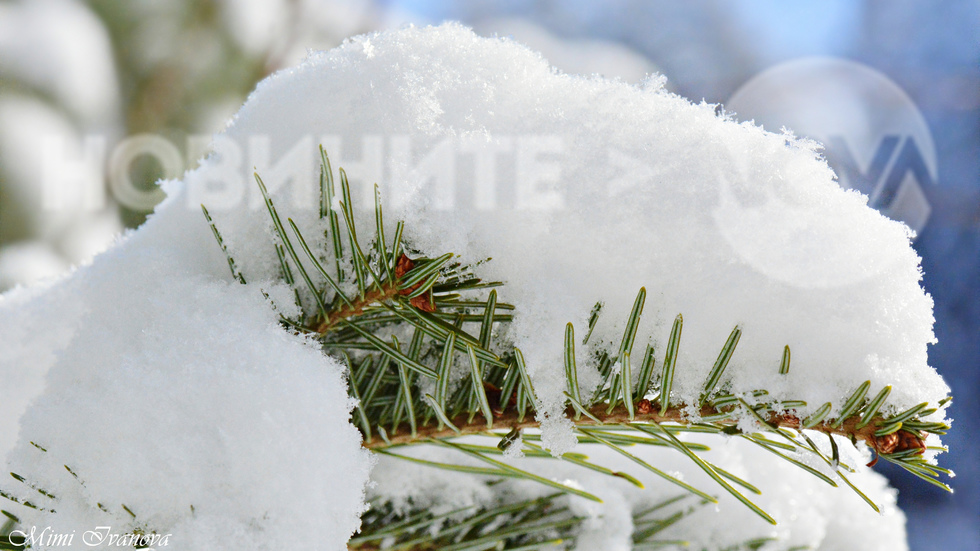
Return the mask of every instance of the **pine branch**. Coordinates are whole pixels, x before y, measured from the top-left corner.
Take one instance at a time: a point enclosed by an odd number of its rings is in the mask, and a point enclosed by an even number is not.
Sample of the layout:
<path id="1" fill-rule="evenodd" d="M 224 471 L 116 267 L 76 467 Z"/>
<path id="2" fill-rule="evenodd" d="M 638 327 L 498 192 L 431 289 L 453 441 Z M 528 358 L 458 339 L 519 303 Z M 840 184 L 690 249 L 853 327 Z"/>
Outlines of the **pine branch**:
<path id="1" fill-rule="evenodd" d="M 380 500 L 375 500 L 363 520 L 369 528 L 349 542 L 348 549 L 361 551 L 390 550 L 435 550 L 489 549 L 522 550 L 553 549 L 557 546 L 574 543 L 576 535 L 585 519 L 573 514 L 564 502 L 564 493 L 557 493 L 543 497 L 483 508 L 467 507 L 436 515 L 423 508 L 406 515 L 396 515 L 390 505 Z M 708 502 L 702 501 L 693 502 L 685 495 L 673 497 L 634 513 L 634 531 L 632 537 L 634 549 L 659 548 L 671 545 L 687 545 L 684 541 L 656 539 L 659 534 L 701 508 Z"/>
<path id="2" fill-rule="evenodd" d="M 566 504 L 565 493 L 556 493 L 543 497 L 485 507 L 465 507 L 441 514 L 434 514 L 424 506 L 399 515 L 388 502 L 376 498 L 363 518 L 366 529 L 349 541 L 348 549 L 352 551 L 407 550 L 415 551 L 496 549 L 512 551 L 565 548 L 574 544 L 586 519 L 575 515 Z M 690 541 L 663 538 L 663 533 L 710 503 L 687 494 L 679 494 L 632 512 L 633 531 L 631 535 L 632 547 L 635 551 L 671 548 L 690 547 Z M 726 548 L 731 551 L 759 549 L 777 538 L 762 537 L 744 541 Z M 793 548 L 799 551 L 807 548 Z"/>
<path id="3" fill-rule="evenodd" d="M 636 406 L 638 411 L 633 415 L 625 405 L 618 405 L 610 412 L 605 404 L 586 408 L 586 417 L 575 420 L 577 426 L 599 426 L 649 423 L 656 424 L 667 423 L 694 424 L 689 415 L 689 406 L 685 404 L 672 405 L 662 414 L 657 401 L 641 400 Z M 389 447 L 414 443 L 419 440 L 474 435 L 488 435 L 488 428 L 484 420 L 471 418 L 468 413 L 462 413 L 450 420 L 456 429 L 434 425 L 420 427 L 415 435 L 402 432 L 395 433 L 388 431 L 388 441 L 370 440 L 363 444 L 368 448 Z M 859 429 L 855 427 L 863 421 L 860 415 L 854 415 L 840 422 L 821 422 L 806 429 L 841 436 L 858 441 L 863 441 L 876 450 L 893 450 L 884 452 L 890 454 L 916 449 L 917 444 L 908 439 L 901 450 L 890 446 L 891 439 L 875 435 L 877 425 L 871 424 Z M 512 408 L 505 411 L 493 410 L 493 428 L 505 427 L 514 430 L 536 429 L 540 427 L 539 421 L 525 416 L 522 421 L 517 410 Z M 747 410 L 732 406 L 721 408 L 704 404 L 700 409 L 701 418 L 724 416 L 721 420 L 712 424 L 726 427 L 717 432 L 729 433 L 728 427 L 734 427 L 738 421 L 733 415 Z M 795 415 L 788 413 L 777 413 L 771 410 L 764 412 L 763 420 L 772 428 L 802 429 L 802 421 Z M 571 406 L 565 411 L 568 417 L 573 418 L 581 412 Z M 878 423 L 884 423 L 884 417 L 877 416 Z"/>
<path id="4" fill-rule="evenodd" d="M 376 453 L 425 466 L 484 476 L 491 481 L 520 478 L 560 491 L 552 497 L 474 511 L 461 523 L 420 511 L 404 519 L 380 502 L 364 516 L 361 534 L 350 541 L 350 549 L 477 549 L 537 549 L 573 538 L 581 523 L 555 502 L 570 494 L 597 501 L 599 497 L 514 466 L 502 453 L 516 444 L 527 457 L 552 458 L 539 442 L 538 398 L 521 351 L 508 342 L 494 342 L 495 327 L 511 322 L 514 306 L 498 299 L 499 282 L 483 282 L 475 273 L 480 263 L 464 266 L 449 252 L 434 258 L 423 257 L 402 241 L 405 225 L 398 221 L 389 244 L 379 191 L 375 192 L 373 241 L 363 245 L 358 238 L 348 180 L 342 169 L 337 193 L 329 160 L 322 149 L 320 217 L 328 227 L 323 248 L 306 240 L 295 221 L 280 216 L 260 177 L 256 175 L 275 233 L 268 251 L 279 259 L 282 280 L 292 287 L 303 314 L 281 322 L 286 329 L 318 338 L 326 352 L 340 356 L 349 370 L 349 392 L 357 401 L 354 420 L 364 436 L 364 446 Z M 672 394 L 684 321 L 677 315 L 658 369 L 656 352 L 650 344 L 633 351 L 647 294 L 640 288 L 619 343 L 593 357 L 602 381 L 588 397 L 580 386 L 575 325 L 567 323 L 563 345 L 567 410 L 579 443 L 603 446 L 683 490 L 682 496 L 703 505 L 718 498 L 657 468 L 629 450 L 634 445 L 670 448 L 685 456 L 714 482 L 766 521 L 776 522 L 747 496 L 760 493 L 757 487 L 701 457 L 707 446 L 680 439 L 689 433 L 737 435 L 834 487 L 839 479 L 877 510 L 877 506 L 848 480 L 834 435 L 866 443 L 878 457 L 895 464 L 929 483 L 951 491 L 939 478 L 952 473 L 923 459 L 925 434 L 945 434 L 949 425 L 925 420 L 951 399 L 932 405 L 923 403 L 894 415 L 886 415 L 891 386 L 873 391 L 867 380 L 835 404 L 828 401 L 802 420 L 796 413 L 808 405 L 800 400 L 769 400 L 768 390 L 734 394 L 724 375 L 741 337 L 741 328 L 735 326 L 701 387 L 696 403 L 684 403 Z M 678 543 L 651 538 L 689 513 L 674 510 L 669 516 L 648 518 L 649 511 L 635 514 L 634 549 L 647 549 Z M 13 476 L 32 498 L 0 489 L 0 496 L 48 515 L 57 499 L 24 476 Z M 593 462 L 578 452 L 563 454 L 564 461 L 643 487 L 632 475 Z M 446 448 L 446 461 L 421 460 L 398 451 L 416 444 Z M 247 276 L 232 257 L 207 209 L 203 212 L 236 280 L 244 284 Z M 582 344 L 587 345 L 604 307 L 598 302 L 590 315 Z M 832 476 L 794 457 L 811 453 L 826 464 Z M 810 436 L 828 434 L 832 452 L 828 458 Z M 789 346 L 783 349 L 778 374 L 787 374 L 792 365 Z M 461 436 L 486 436 L 496 445 L 481 445 Z M 743 543 L 741 548 L 757 548 L 769 540 L 764 538 Z M 484 532 L 503 518 L 507 528 Z M 742 433 L 746 420 L 752 420 L 757 430 Z M 145 526 L 133 524 L 135 533 L 153 533 Z M 0 536 L 9 535 L 9 521 Z"/>
<path id="5" fill-rule="evenodd" d="M 341 169 L 341 191 L 337 195 L 327 155 L 322 150 L 321 218 L 329 217 L 334 254 L 341 253 L 344 240 L 349 245 L 331 277 L 291 220 L 289 224 L 308 260 L 327 285 L 313 283 L 285 232 L 273 204 L 258 176 L 277 238 L 288 255 L 281 255 L 284 275 L 296 270 L 321 308 L 287 324 L 293 329 L 317 335 L 327 351 L 341 352 L 349 366 L 351 394 L 358 400 L 357 419 L 369 450 L 412 460 L 391 450 L 404 446 L 421 444 L 450 446 L 489 467 L 466 467 L 443 463 L 431 466 L 514 477 L 516 472 L 486 451 L 468 449 L 454 442 L 459 436 L 482 435 L 501 439 L 497 447 L 504 450 L 526 429 L 537 429 L 537 396 L 520 350 L 506 343 L 492 343 L 493 325 L 510 322 L 510 315 L 496 313 L 514 307 L 498 301 L 496 290 L 483 297 L 482 292 L 501 283 L 483 283 L 470 268 L 453 262 L 450 252 L 436 258 L 409 258 L 402 238 L 404 223 L 398 222 L 394 243 L 386 243 L 380 193 L 375 189 L 375 239 L 366 247 L 358 242 L 346 175 Z M 767 521 L 775 522 L 728 482 L 744 488 L 754 487 L 701 460 L 696 447 L 674 438 L 675 431 L 741 434 L 737 427 L 744 418 L 754 419 L 759 431 L 741 436 L 835 486 L 833 478 L 795 459 L 785 452 L 817 454 L 843 481 L 877 509 L 843 474 L 835 442 L 832 437 L 833 458 L 826 458 L 805 431 L 864 441 L 877 455 L 948 490 L 937 478 L 944 471 L 922 460 L 925 433 L 944 434 L 949 425 L 922 420 L 938 409 L 925 403 L 894 416 L 881 415 L 891 389 L 887 386 L 869 400 L 870 380 L 841 399 L 838 416 L 829 417 L 835 405 L 828 402 L 802 420 L 794 413 L 808 404 L 798 400 L 765 401 L 769 393 L 763 389 L 750 393 L 754 406 L 729 391 L 724 374 L 740 339 L 741 328 L 734 328 L 703 384 L 698 404 L 679 403 L 671 396 L 684 319 L 676 317 L 658 373 L 654 348 L 647 345 L 636 367 L 632 358 L 637 330 L 647 293 L 641 288 L 628 318 L 618 349 L 602 352 L 597 363 L 603 381 L 590 397 L 583 396 L 579 383 L 574 325 L 567 324 L 564 344 L 567 406 L 566 415 L 574 420 L 579 441 L 606 445 L 660 476 L 711 502 L 715 498 L 670 476 L 622 448 L 635 443 L 673 447 L 685 455 L 726 490 Z M 410 350 L 404 352 L 396 337 L 385 339 L 380 334 L 413 334 Z M 602 309 L 601 302 L 592 311 L 583 345 L 589 340 Z M 350 281 L 358 288 L 358 297 L 345 297 L 336 281 Z M 418 392 L 415 376 L 430 379 L 434 394 Z M 791 352 L 786 346 L 779 364 L 779 375 L 790 370 Z M 622 475 L 580 459 L 582 467 Z M 463 369 L 470 383 L 452 385 Z M 766 439 L 761 433 L 773 433 L 780 441 Z M 325 208 L 340 197 L 339 208 Z"/>

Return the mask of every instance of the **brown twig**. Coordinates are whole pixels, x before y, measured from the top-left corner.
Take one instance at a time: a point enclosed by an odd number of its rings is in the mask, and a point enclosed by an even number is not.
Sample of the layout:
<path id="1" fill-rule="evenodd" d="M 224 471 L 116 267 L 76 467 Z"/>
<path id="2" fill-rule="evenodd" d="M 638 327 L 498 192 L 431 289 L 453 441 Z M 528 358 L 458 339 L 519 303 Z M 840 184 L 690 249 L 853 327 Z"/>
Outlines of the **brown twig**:
<path id="1" fill-rule="evenodd" d="M 400 294 L 397 283 L 388 282 L 365 293 L 364 297 L 353 300 L 351 305 L 344 304 L 332 311 L 318 324 L 314 330 L 317 333 L 322 335 L 328 332 L 332 329 L 341 321 L 354 316 L 363 314 L 365 309 L 370 306 L 390 300 Z"/>
<path id="2" fill-rule="evenodd" d="M 396 263 L 394 272 L 395 280 L 382 283 L 370 291 L 366 292 L 363 298 L 357 298 L 349 305 L 345 303 L 329 313 L 313 330 L 320 335 L 327 333 L 341 321 L 354 316 L 363 314 L 365 309 L 372 305 L 382 303 L 401 295 L 406 296 L 411 294 L 422 285 L 422 281 L 404 289 L 399 288 L 403 277 L 414 268 L 415 262 L 402 253 Z M 431 290 L 410 299 L 410 304 L 417 309 L 429 312 L 435 311 Z"/>
<path id="3" fill-rule="evenodd" d="M 432 425 L 418 426 L 414 435 L 406 431 L 389 431 L 387 441 L 376 438 L 363 442 L 366 448 L 382 448 L 413 443 L 426 440 L 456 436 L 484 434 L 489 430 L 539 428 L 540 423 L 530 414 L 521 420 L 517 411 L 512 407 L 505 412 L 494 411 L 493 429 L 488 429 L 485 418 L 469 420 L 469 414 L 462 414 L 451 420 L 460 432 L 444 426 Z M 879 453 L 894 453 L 913 448 L 924 449 L 921 435 L 907 431 L 897 438 L 888 435 L 879 437 L 874 435 L 881 417 L 859 429 L 855 427 L 861 420 L 861 416 L 854 415 L 835 428 L 828 422 L 823 422 L 807 429 L 825 433 L 844 436 L 855 441 L 862 440 Z M 664 414 L 660 413 L 659 403 L 642 400 L 637 404 L 635 416 L 631 419 L 625 406 L 619 405 L 609 414 L 605 405 L 594 406 L 588 412 L 601 421 L 603 425 L 615 425 L 633 422 L 667 422 L 690 424 L 694 422 L 685 412 L 687 405 L 670 406 Z M 774 426 L 800 430 L 803 422 L 792 414 L 770 413 L 761 417 Z M 705 405 L 700 408 L 700 415 L 706 417 L 732 410 Z M 593 419 L 583 416 L 575 421 L 575 425 L 592 426 L 602 426 Z M 728 419 L 716 422 L 733 427 L 737 421 Z M 574 409 L 570 408 L 565 413 L 570 417 L 576 415 Z"/>

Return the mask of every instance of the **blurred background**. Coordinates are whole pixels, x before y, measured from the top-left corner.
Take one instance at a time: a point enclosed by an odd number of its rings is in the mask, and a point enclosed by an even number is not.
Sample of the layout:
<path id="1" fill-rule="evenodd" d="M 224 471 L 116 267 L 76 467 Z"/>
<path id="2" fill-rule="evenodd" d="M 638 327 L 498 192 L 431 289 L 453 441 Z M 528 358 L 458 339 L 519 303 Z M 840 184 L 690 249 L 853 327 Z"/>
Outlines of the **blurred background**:
<path id="1" fill-rule="evenodd" d="M 879 464 L 900 492 L 912 550 L 980 550 L 980 464 L 978 388 L 980 359 L 980 0 L 942 3 L 846 0 L 789 2 L 755 0 L 749 2 L 617 0 L 587 1 L 423 0 L 0 0 L 0 291 L 55 277 L 90 259 L 127 228 L 137 227 L 163 196 L 154 182 L 194 167 L 213 133 L 221 130 L 260 79 L 303 58 L 308 49 L 332 48 L 348 36 L 385 28 L 457 19 L 484 35 L 510 36 L 539 51 L 564 73 L 601 74 L 635 84 L 654 72 L 668 76 L 668 89 L 693 100 L 718 104 L 739 120 L 753 120 L 776 132 L 783 126 L 820 141 L 843 186 L 863 191 L 874 208 L 916 230 L 915 246 L 923 261 L 924 285 L 935 301 L 937 344 L 930 348 L 930 360 L 954 390 L 954 428 L 945 441 L 953 450 L 942 461 L 958 473 L 953 496 Z"/>

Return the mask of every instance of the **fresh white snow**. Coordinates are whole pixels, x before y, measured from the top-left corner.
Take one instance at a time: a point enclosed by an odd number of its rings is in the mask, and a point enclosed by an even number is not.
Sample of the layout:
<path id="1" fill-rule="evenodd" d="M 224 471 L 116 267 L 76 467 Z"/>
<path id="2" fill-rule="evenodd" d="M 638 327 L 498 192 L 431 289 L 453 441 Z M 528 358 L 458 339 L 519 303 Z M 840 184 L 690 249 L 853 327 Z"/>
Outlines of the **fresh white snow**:
<path id="1" fill-rule="evenodd" d="M 170 542 L 184 548 L 310 548 L 339 549 L 358 525 L 372 456 L 360 446 L 361 436 L 349 422 L 350 407 L 343 368 L 314 344 L 286 332 L 257 286 L 243 286 L 226 280 L 222 258 L 201 215 L 183 208 L 174 185 L 169 187 L 174 196 L 137 232 L 93 263 L 32 297 L 20 298 L 24 291 L 3 298 L 0 333 L 15 346 L 1 346 L 4 371 L 24 372 L 49 366 L 44 393 L 32 403 L 20 423 L 20 442 L 9 455 L 9 468 L 59 499 L 52 501 L 17 483 L 3 487 L 57 514 L 41 515 L 28 509 L 8 507 L 27 525 L 50 526 L 55 533 L 82 533 L 108 525 L 115 535 L 143 527 L 174 535 Z M 266 283 L 273 295 L 280 284 Z M 123 508 L 123 504 L 136 514 L 135 520 Z"/>
<path id="2" fill-rule="evenodd" d="M 470 263 L 491 256 L 480 275 L 508 283 L 500 297 L 519 306 L 509 337 L 524 352 L 546 411 L 562 411 L 561 342 L 566 321 L 583 331 L 592 305 L 601 300 L 605 307 L 592 341 L 604 346 L 619 340 L 637 290 L 644 285 L 649 294 L 636 345 L 654 342 L 661 358 L 673 318 L 680 312 L 685 320 L 674 390 L 684 399 L 696 395 L 730 330 L 740 324 L 744 333 L 724 379 L 738 392 L 768 387 L 777 398 L 806 400 L 810 411 L 829 401 L 839 405 L 863 380 L 871 379 L 871 393 L 893 384 L 890 403 L 899 409 L 943 398 L 949 390 L 927 361 L 926 346 L 933 341 L 931 299 L 920 287 L 920 267 L 906 228 L 867 207 L 864 195 L 842 190 L 812 144 L 718 116 L 714 105 L 696 105 L 664 91 L 662 78 L 650 78 L 645 87 L 557 73 L 538 55 L 508 40 L 480 38 L 458 24 L 358 37 L 261 83 L 217 145 L 213 162 L 187 177 L 193 200 L 222 206 L 248 200 L 256 208 L 260 202 L 246 167 L 256 167 L 295 217 L 312 219 L 316 204 L 313 144 L 322 143 L 352 178 L 354 202 L 365 214 L 362 239 L 371 236 L 372 183 L 382 185 L 389 220 L 406 219 L 406 240 L 433 257 L 451 250 Z M 275 256 L 260 246 L 269 224 L 262 216 L 217 215 L 235 257 L 251 277 L 272 278 L 277 269 Z M 789 375 L 775 378 L 784 344 L 794 351 Z M 308 236 L 319 234 L 314 223 L 298 223 Z"/>
<path id="3" fill-rule="evenodd" d="M 350 175 L 364 243 L 372 236 L 373 183 L 381 185 L 388 223 L 406 220 L 405 241 L 428 256 L 456 252 L 465 263 L 494 258 L 478 268 L 481 278 L 505 281 L 499 298 L 516 305 L 514 324 L 498 337 L 522 348 L 541 404 L 544 442 L 558 454 L 576 442 L 564 417 L 562 346 L 566 321 L 584 336 L 589 312 L 598 300 L 605 305 L 589 346 L 616 349 L 636 293 L 642 285 L 649 291 L 635 346 L 655 345 L 660 366 L 671 322 L 681 312 L 685 321 L 674 385 L 676 400 L 693 399 L 733 326 L 744 332 L 723 380 L 736 393 L 765 387 L 776 400 L 806 400 L 804 415 L 830 400 L 838 407 L 857 385 L 871 379 L 870 394 L 892 384 L 891 410 L 943 398 L 949 389 L 927 362 L 927 345 L 934 342 L 931 298 L 920 288 L 920 265 L 904 227 L 867 208 L 865 196 L 842 190 L 812 144 L 719 116 L 714 105 L 698 105 L 664 91 L 662 77 L 651 77 L 641 86 L 558 73 L 536 53 L 505 39 L 481 38 L 457 24 L 359 36 L 261 82 L 199 168 L 167 186 L 170 198 L 145 225 L 89 266 L 27 298 L 0 298 L 0 375 L 47 372 L 46 388 L 23 415 L 20 441 L 10 456 L 12 470 L 28 473 L 61 497 L 56 517 L 67 526 L 88 526 L 102 515 L 93 503 L 108 503 L 115 523 L 128 522 L 122 502 L 157 529 L 172 530 L 192 547 L 286 547 L 340 549 L 357 526 L 371 462 L 351 424 L 342 368 L 307 342 L 284 331 L 260 290 L 282 297 L 269 221 L 250 175 L 258 169 L 284 216 L 292 216 L 313 246 L 330 258 L 317 211 L 317 143 Z M 789 540 L 818 544 L 866 507 L 856 496 L 783 472 L 794 467 L 747 450 L 732 458 L 756 484 L 773 483 L 766 497 Z M 866 473 L 870 496 L 884 503 L 887 520 L 868 532 L 861 549 L 900 547 L 904 538 L 873 538 L 879 528 L 900 535 L 902 518 L 878 474 Z M 199 204 L 206 203 L 249 285 L 237 286 L 200 213 Z M 722 513 L 707 512 L 703 525 L 738 526 L 741 512 L 723 502 Z M 586 350 L 578 352 L 584 387 L 599 380 Z M 783 345 L 793 350 L 790 374 L 777 375 Z M 599 524 L 597 538 L 622 538 L 620 528 Z M 589 485 L 590 475 L 577 470 L 563 475 Z M 21 405 L 3 405 L 5 417 L 19 415 Z M 63 463 L 72 467 L 86 486 L 65 475 Z M 678 465 L 686 477 L 697 477 L 692 464 Z M 612 497 L 609 507 L 622 509 L 622 498 Z M 30 440 L 49 450 L 41 456 Z"/>
<path id="4" fill-rule="evenodd" d="M 766 537 L 775 539 L 762 549 L 787 549 L 801 545 L 817 550 L 859 549 L 906 550 L 904 515 L 895 503 L 895 492 L 881 475 L 866 469 L 847 478 L 873 496 L 883 513 L 877 514 L 850 490 L 832 487 L 786 461 L 774 461 L 770 453 L 740 438 L 723 441 L 717 438 L 684 435 L 685 442 L 701 442 L 713 448 L 702 457 L 738 476 L 748 479 L 763 492 L 750 498 L 778 520 L 778 526 L 769 525 L 725 492 L 712 491 L 714 483 L 679 452 L 658 447 L 632 447 L 630 452 L 670 474 L 681 473 L 682 480 L 719 497 L 719 504 L 701 504 L 700 499 L 691 495 L 644 518 L 666 519 L 677 512 L 693 508 L 694 512 L 655 537 L 659 540 L 686 540 L 690 549 L 725 549 L 750 540 Z M 633 476 L 645 485 L 641 489 L 620 478 L 596 473 L 563 461 L 535 459 L 511 460 L 516 465 L 557 481 L 567 481 L 603 499 L 601 504 L 576 496 L 561 499 L 574 515 L 585 518 L 575 549 L 585 551 L 598 549 L 629 550 L 634 525 L 633 516 L 652 506 L 686 493 L 613 451 L 598 445 L 582 445 L 575 451 L 586 454 L 590 461 Z M 371 476 L 375 484 L 368 493 L 400 510 L 409 510 L 409 501 L 438 515 L 475 505 L 506 503 L 553 494 L 553 489 L 523 480 L 507 481 L 488 488 L 480 477 L 461 473 L 450 473 L 385 457 L 380 459 Z M 448 456 L 440 450 L 422 447 L 397 452 L 440 462 L 450 460 L 463 464 L 480 467 L 482 463 L 459 454 Z M 853 466 L 863 465 L 868 458 L 840 440 L 841 460 Z M 830 475 L 825 464 L 812 466 Z"/>

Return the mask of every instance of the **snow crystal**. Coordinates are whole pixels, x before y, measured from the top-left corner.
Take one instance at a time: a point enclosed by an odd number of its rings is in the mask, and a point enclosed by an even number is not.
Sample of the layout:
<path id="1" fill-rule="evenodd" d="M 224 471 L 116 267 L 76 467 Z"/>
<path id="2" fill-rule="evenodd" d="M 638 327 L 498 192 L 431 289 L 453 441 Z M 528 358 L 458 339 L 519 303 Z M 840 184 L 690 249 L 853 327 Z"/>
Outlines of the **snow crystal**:
<path id="1" fill-rule="evenodd" d="M 515 440 L 506 447 L 503 453 L 504 457 L 511 458 L 511 459 L 516 458 L 524 457 L 523 448 L 524 448 L 522 434 L 520 431 Z"/>

